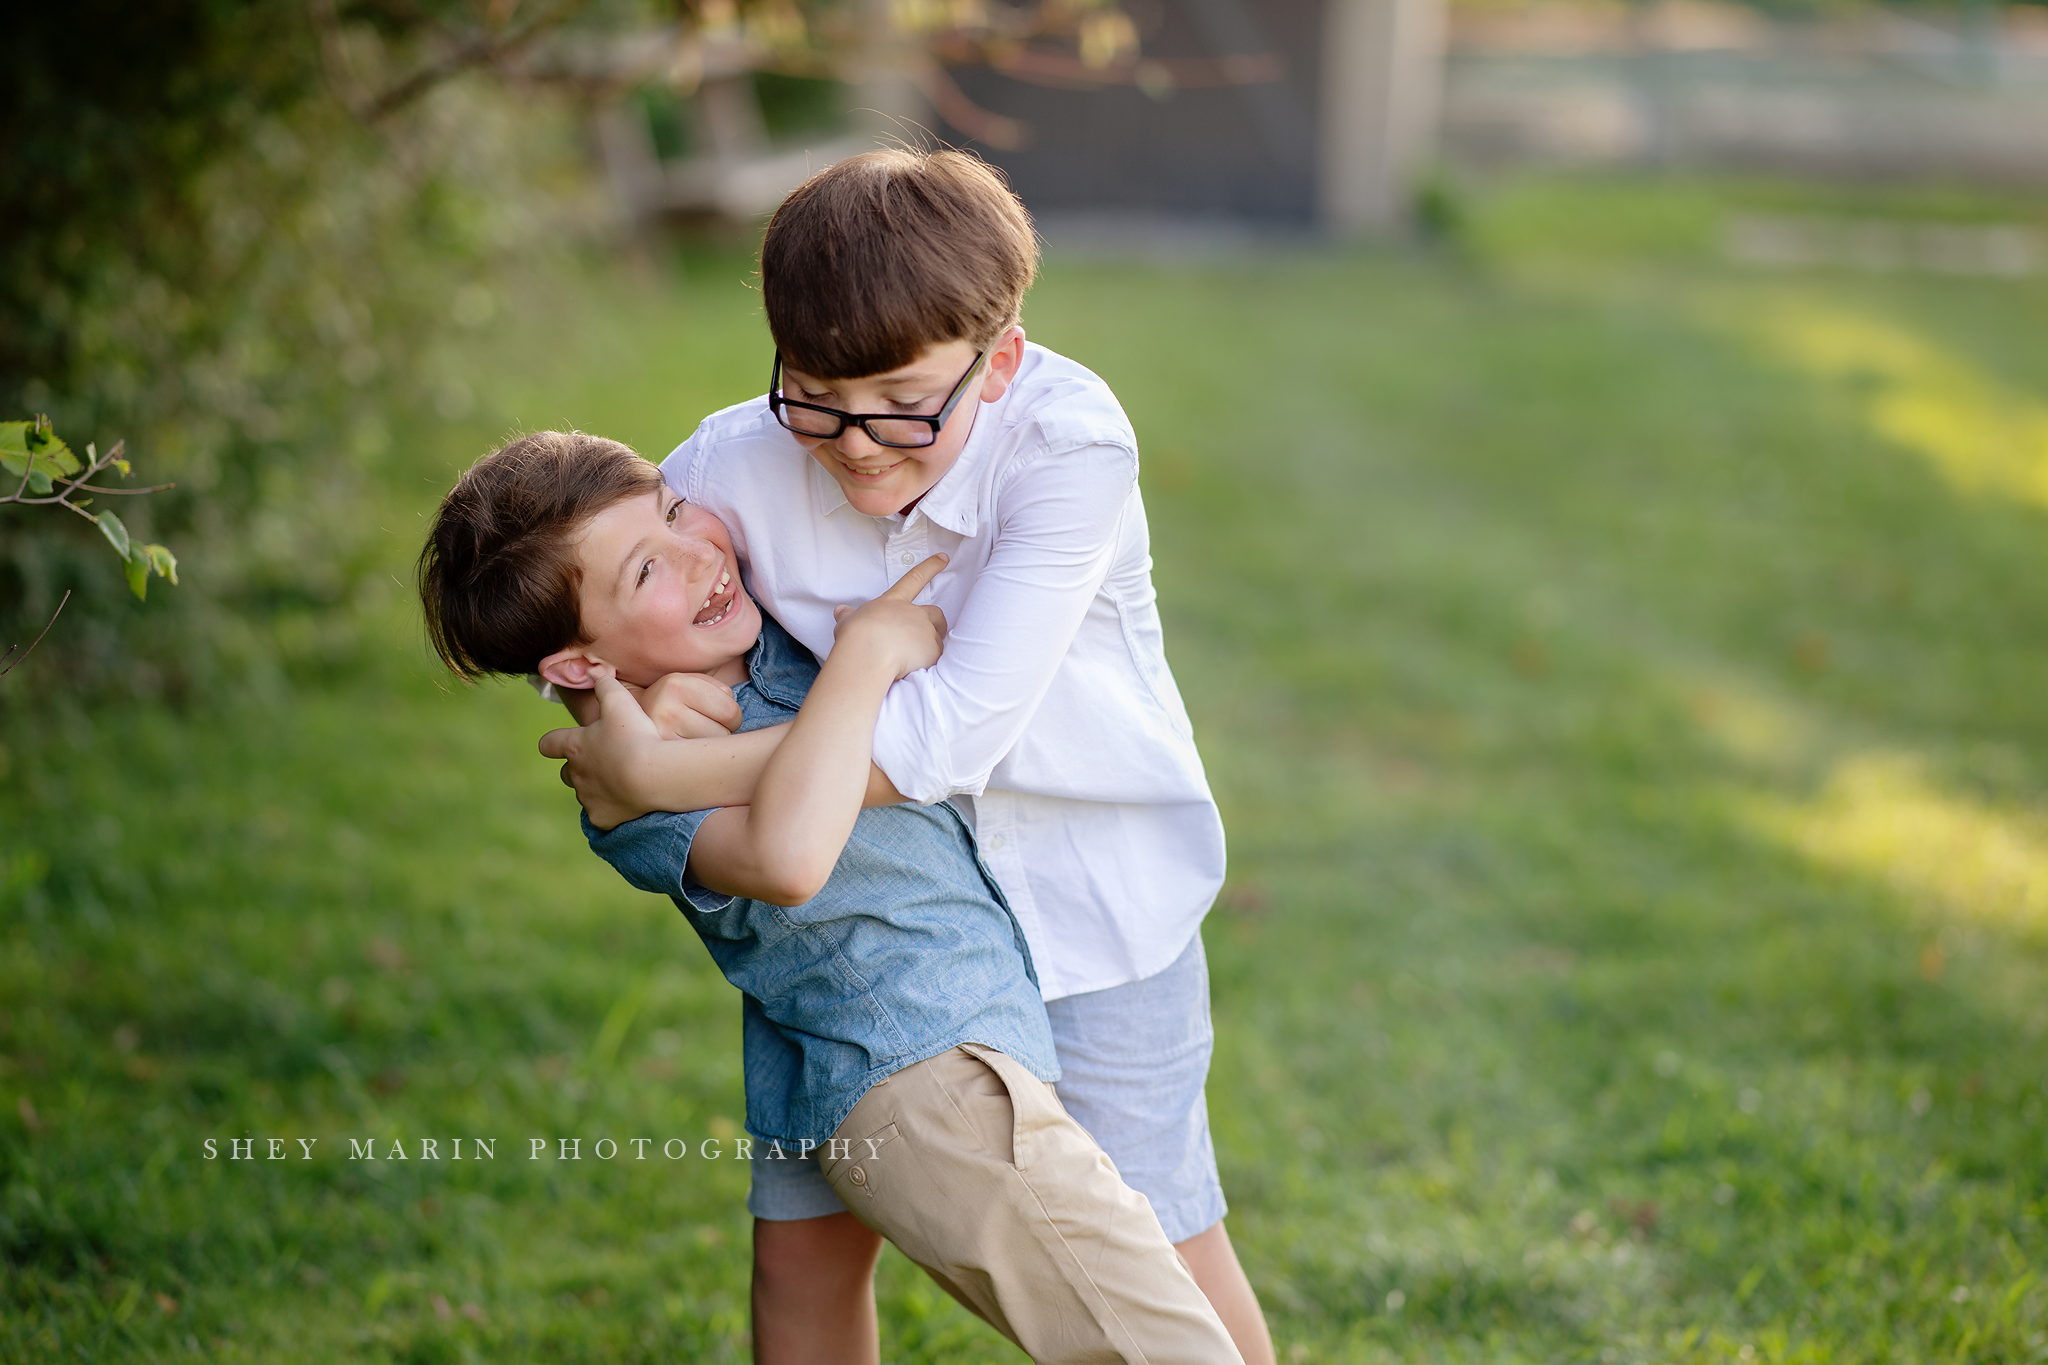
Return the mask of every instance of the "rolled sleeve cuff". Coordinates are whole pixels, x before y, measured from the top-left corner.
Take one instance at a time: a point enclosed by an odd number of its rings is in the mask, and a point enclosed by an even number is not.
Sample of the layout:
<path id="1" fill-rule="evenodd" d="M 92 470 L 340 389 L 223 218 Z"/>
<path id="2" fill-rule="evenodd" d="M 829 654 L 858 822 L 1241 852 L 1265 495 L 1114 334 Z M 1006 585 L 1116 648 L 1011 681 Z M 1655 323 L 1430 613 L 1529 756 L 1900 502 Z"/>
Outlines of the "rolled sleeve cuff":
<path id="1" fill-rule="evenodd" d="M 584 814 L 581 824 L 589 847 L 638 889 L 669 896 L 702 913 L 717 914 L 738 898 L 705 887 L 688 875 L 688 858 L 695 834 L 710 811 L 684 813 L 654 812 L 607 830 L 598 830 Z"/>

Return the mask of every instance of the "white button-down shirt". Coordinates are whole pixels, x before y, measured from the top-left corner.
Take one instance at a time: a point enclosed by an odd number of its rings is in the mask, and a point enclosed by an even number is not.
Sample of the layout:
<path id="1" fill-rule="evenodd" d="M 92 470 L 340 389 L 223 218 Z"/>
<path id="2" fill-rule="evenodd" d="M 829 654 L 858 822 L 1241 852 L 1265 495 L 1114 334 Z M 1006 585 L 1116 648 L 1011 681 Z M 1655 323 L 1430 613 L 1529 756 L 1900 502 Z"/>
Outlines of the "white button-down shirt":
<path id="1" fill-rule="evenodd" d="M 835 605 L 872 599 L 931 553 L 946 552 L 951 562 L 922 597 L 944 610 L 950 630 L 940 662 L 901 681 L 886 696 L 874 738 L 874 760 L 907 798 L 926 803 L 953 797 L 975 824 L 982 853 L 1024 927 L 1046 999 L 1108 988 L 1152 975 L 1171 964 L 1192 937 L 1224 878 L 1224 835 L 1183 704 L 1164 656 L 1132 427 L 1107 385 L 1079 364 L 1029 344 L 1020 370 L 1001 401 L 975 405 L 974 428 L 956 464 L 907 516 L 868 517 L 849 506 L 837 485 L 756 398 L 713 415 L 662 465 L 671 488 L 726 521 L 753 597 L 821 659 L 832 649 Z"/>

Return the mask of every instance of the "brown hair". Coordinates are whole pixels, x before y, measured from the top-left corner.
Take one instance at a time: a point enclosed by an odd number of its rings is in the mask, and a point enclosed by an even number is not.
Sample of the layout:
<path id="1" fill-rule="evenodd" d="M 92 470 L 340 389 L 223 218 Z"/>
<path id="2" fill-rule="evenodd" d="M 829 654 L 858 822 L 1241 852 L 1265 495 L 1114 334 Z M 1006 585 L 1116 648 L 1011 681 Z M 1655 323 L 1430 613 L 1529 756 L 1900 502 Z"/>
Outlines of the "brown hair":
<path id="1" fill-rule="evenodd" d="M 997 171 L 973 155 L 951 150 L 888 149 L 844 159 L 812 175 L 787 198 L 767 225 L 759 271 L 770 330 L 786 364 L 815 377 L 846 379 L 878 374 L 905 365 L 931 345 L 961 338 L 982 347 L 1017 320 L 1037 267 L 1037 241 L 1025 209 Z"/>
<path id="2" fill-rule="evenodd" d="M 650 492 L 663 481 L 658 468 L 621 443 L 577 432 L 545 431 L 522 437 L 474 464 L 442 501 L 418 561 L 418 583 L 429 640 L 446 667 L 467 678 L 529 672 L 554 651 L 583 640 L 580 615 L 581 568 L 573 545 L 588 519 L 622 501 Z"/>

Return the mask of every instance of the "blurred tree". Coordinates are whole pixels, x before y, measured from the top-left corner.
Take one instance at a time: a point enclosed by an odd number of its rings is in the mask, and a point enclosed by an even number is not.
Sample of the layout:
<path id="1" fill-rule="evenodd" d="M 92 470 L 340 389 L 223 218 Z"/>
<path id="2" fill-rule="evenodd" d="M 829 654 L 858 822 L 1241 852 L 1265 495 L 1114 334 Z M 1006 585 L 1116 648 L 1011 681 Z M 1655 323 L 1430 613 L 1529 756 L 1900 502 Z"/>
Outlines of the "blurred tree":
<path id="1" fill-rule="evenodd" d="M 460 414 L 468 391 L 435 364 L 437 338 L 494 316 L 493 278 L 511 256 L 591 220 L 540 182 L 539 165 L 583 156 L 569 112 L 663 80 L 676 87 L 708 44 L 739 42 L 757 72 L 843 80 L 888 55 L 957 129 L 993 139 L 1021 132 L 969 106 L 942 70 L 961 61 L 1053 66 L 1058 80 L 1141 81 L 1135 28 L 1109 0 L 1050 0 L 1028 5 L 842 0 L 77 0 L 23 7 L 9 18 L 9 75 L 0 90 L 0 413 L 50 413 L 61 431 L 123 431 L 174 488 L 134 512 L 138 541 L 169 540 L 188 550 L 187 590 L 134 602 L 84 519 L 10 517 L 0 523 L 0 637 L 28 636 L 75 590 L 64 624 L 29 666 L 76 696 L 175 693 L 242 685 L 347 660 L 361 602 L 382 590 L 370 569 L 368 493 L 406 455 L 404 434 L 423 413 Z"/>
<path id="2" fill-rule="evenodd" d="M 393 449 L 392 427 L 433 400 L 435 375 L 419 361 L 466 288 L 470 313 L 491 261 L 535 235 L 521 199 L 523 148 L 548 141 L 514 133 L 522 112 L 482 88 L 456 88 L 449 78 L 517 51 L 574 7 L 541 7 L 524 21 L 458 4 L 367 3 L 344 11 L 290 0 L 85 1 L 24 8 L 10 20 L 10 80 L 0 84 L 0 411 L 51 412 L 64 430 L 127 430 L 178 487 L 138 514 L 139 534 L 173 536 L 196 548 L 192 591 L 145 605 L 125 600 L 96 528 L 74 518 L 11 518 L 0 526 L 0 636 L 45 620 L 65 591 L 80 590 L 38 665 L 73 694 L 173 691 L 276 675 L 280 665 L 330 663 L 348 654 L 347 604 L 364 583 L 365 483 Z"/>

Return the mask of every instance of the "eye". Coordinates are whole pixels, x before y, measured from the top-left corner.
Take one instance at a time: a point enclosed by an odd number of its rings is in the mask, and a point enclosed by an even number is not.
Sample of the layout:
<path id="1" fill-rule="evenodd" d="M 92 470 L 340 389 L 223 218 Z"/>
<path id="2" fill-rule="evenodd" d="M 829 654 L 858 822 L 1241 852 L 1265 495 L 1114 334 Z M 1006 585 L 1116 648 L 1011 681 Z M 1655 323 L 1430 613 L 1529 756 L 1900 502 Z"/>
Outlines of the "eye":
<path id="1" fill-rule="evenodd" d="M 672 525 L 675 521 L 683 504 L 682 500 L 678 499 L 670 505 L 665 516 L 665 523 Z"/>
<path id="2" fill-rule="evenodd" d="M 644 583 L 651 572 L 655 560 L 651 557 L 643 562 L 635 583 L 636 588 Z"/>
<path id="3" fill-rule="evenodd" d="M 892 396 L 886 400 L 888 405 L 898 411 L 908 414 L 926 415 L 926 410 L 935 410 L 944 395 L 935 393 L 929 393 L 913 397 L 905 396 Z"/>

